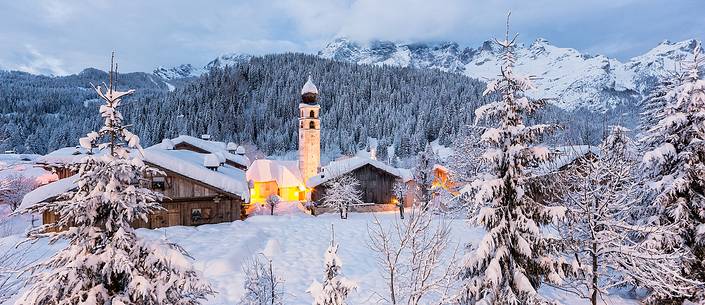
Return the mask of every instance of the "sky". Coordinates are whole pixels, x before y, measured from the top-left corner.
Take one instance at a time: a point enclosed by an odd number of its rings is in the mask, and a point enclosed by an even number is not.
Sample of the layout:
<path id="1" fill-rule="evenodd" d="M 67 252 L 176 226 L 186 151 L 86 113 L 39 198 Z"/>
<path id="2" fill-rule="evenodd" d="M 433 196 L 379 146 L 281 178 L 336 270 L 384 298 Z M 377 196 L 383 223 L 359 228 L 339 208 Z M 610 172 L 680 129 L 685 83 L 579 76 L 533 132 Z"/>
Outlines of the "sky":
<path id="1" fill-rule="evenodd" d="M 115 49 L 122 72 L 151 71 L 158 66 L 168 67 L 186 63 L 202 66 L 219 55 L 231 53 L 262 54 L 286 52 L 315 53 L 336 37 L 345 37 L 362 42 L 378 39 L 402 42 L 437 41 L 455 41 L 464 46 L 477 47 L 484 41 L 503 34 L 506 12 L 512 11 L 512 32 L 520 33 L 519 40 L 528 43 L 541 36 L 559 47 L 571 47 L 590 54 L 602 54 L 622 60 L 644 53 L 664 40 L 679 41 L 694 38 L 702 41 L 705 37 L 705 0 L 534 0 L 530 1 L 508 0 L 217 0 L 206 1 L 156 0 L 24 0 L 0 2 L 0 69 L 25 71 L 30 73 L 61 75 L 77 73 L 89 66 L 105 70 L 109 65 L 110 52 Z"/>

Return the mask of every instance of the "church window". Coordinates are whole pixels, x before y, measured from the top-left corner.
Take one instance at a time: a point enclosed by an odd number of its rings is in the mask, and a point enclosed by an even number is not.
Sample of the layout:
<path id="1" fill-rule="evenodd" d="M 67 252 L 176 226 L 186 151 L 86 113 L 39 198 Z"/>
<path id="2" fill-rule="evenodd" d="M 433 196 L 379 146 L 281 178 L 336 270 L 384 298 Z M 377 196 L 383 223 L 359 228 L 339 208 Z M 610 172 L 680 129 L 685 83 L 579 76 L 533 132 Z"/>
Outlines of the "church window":
<path id="1" fill-rule="evenodd" d="M 309 124 L 309 129 L 315 129 L 315 122 L 313 121 L 312 120 Z"/>
<path id="2" fill-rule="evenodd" d="M 314 110 L 311 110 L 310 113 L 309 117 L 311 118 L 315 118 L 315 114 Z"/>

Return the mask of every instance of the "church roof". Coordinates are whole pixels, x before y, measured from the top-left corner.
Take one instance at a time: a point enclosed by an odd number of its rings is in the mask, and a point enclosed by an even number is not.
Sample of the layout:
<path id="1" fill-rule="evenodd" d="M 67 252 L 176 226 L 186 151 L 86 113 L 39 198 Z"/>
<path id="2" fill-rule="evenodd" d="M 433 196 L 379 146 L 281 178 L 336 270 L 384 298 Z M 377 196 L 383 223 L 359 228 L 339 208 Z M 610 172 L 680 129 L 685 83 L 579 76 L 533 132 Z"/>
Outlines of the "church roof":
<path id="1" fill-rule="evenodd" d="M 298 165 L 298 161 L 261 159 L 253 161 L 246 173 L 248 181 L 261 182 L 276 181 L 279 188 L 280 187 L 294 187 L 302 185 L 302 177 Z"/>
<path id="2" fill-rule="evenodd" d="M 307 82 L 304 85 L 301 90 L 301 95 L 308 93 L 318 94 L 318 90 L 314 83 L 313 84 L 312 79 L 310 75 L 309 74 Z"/>

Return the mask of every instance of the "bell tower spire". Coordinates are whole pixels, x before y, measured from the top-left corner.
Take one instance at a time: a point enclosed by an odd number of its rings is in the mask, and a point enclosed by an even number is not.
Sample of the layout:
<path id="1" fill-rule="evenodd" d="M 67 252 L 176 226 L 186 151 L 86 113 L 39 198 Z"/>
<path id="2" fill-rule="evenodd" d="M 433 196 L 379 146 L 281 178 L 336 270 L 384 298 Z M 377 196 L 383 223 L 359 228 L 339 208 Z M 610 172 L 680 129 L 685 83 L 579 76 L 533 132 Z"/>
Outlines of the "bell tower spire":
<path id="1" fill-rule="evenodd" d="M 318 90 L 313 82 L 310 73 L 308 78 L 301 90 L 301 102 L 299 106 L 299 168 L 305 182 L 310 178 L 316 175 L 320 166 L 320 131 L 321 127 L 320 122 L 320 106 L 318 103 Z"/>

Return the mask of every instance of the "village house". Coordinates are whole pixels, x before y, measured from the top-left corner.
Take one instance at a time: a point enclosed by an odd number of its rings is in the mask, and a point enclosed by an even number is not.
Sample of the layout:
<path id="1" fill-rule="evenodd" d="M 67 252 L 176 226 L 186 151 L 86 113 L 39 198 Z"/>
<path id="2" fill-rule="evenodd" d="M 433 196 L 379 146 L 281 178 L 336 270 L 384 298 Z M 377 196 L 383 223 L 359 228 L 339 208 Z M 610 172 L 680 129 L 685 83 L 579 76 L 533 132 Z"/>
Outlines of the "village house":
<path id="1" fill-rule="evenodd" d="M 147 164 L 162 171 L 164 175 L 146 177 L 146 187 L 162 192 L 165 196 L 163 203 L 164 211 L 153 214 L 147 222 L 139 221 L 132 224 L 136 227 L 155 228 L 178 225 L 195 225 L 233 221 L 245 218 L 244 207 L 249 201 L 249 191 L 243 168 L 247 168 L 248 160 L 243 154 L 236 154 L 236 147 L 228 151 L 228 145 L 221 142 L 210 141 L 188 136 L 180 136 L 174 139 L 168 139 L 159 144 L 144 149 L 142 154 L 135 150 L 130 152 Z M 75 188 L 77 177 L 75 165 L 90 153 L 80 148 L 63 148 L 40 158 L 37 163 L 46 169 L 57 173 L 59 180 L 40 187 L 29 193 L 23 199 L 21 207 L 27 207 L 40 202 L 55 199 L 62 194 Z M 42 216 L 44 223 L 54 222 L 57 216 L 48 213 Z M 103 151 L 89 152 L 94 155 L 102 155 Z"/>

